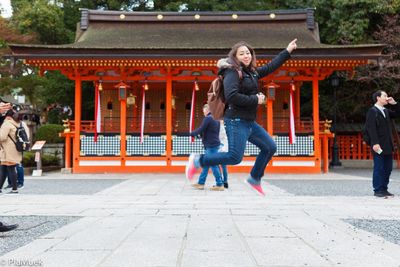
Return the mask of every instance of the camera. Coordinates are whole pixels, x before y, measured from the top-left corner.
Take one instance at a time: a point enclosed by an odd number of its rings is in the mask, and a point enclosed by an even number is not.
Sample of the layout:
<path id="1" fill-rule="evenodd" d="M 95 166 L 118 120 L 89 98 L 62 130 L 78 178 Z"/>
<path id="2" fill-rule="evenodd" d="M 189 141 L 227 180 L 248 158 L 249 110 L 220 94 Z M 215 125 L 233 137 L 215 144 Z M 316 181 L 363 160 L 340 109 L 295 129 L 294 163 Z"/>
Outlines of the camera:
<path id="1" fill-rule="evenodd" d="M 22 109 L 20 105 L 14 104 L 12 104 L 12 109 L 17 112 L 18 112 Z"/>

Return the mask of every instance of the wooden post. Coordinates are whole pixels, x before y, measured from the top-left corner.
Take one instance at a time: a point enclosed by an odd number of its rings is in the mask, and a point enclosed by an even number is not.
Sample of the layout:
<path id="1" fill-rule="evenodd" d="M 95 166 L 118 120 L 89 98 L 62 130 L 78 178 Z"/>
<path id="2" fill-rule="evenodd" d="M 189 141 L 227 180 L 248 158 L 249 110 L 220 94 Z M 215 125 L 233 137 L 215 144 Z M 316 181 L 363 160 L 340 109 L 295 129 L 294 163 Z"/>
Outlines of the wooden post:
<path id="1" fill-rule="evenodd" d="M 268 99 L 267 102 L 267 131 L 272 137 L 273 133 L 273 103 L 274 101 L 270 99 Z"/>
<path id="2" fill-rule="evenodd" d="M 75 107 L 74 111 L 75 115 L 74 119 L 75 123 L 75 132 L 73 146 L 73 169 L 77 168 L 79 166 L 80 146 L 80 141 L 81 119 L 81 102 L 82 104 L 81 96 L 82 92 L 81 91 L 81 78 L 80 74 L 76 68 L 75 70 Z"/>
<path id="3" fill-rule="evenodd" d="M 317 76 L 314 76 L 312 82 L 312 87 L 313 113 L 313 121 L 314 141 L 315 157 L 318 162 L 315 164 L 319 164 L 320 167 L 321 165 L 321 151 L 319 133 L 319 85 Z"/>
<path id="4" fill-rule="evenodd" d="M 166 91 L 166 154 L 167 166 L 171 166 L 172 156 L 172 74 L 170 70 L 170 68 L 167 69 Z"/>
<path id="5" fill-rule="evenodd" d="M 65 136 L 65 168 L 69 169 L 70 167 L 71 169 L 71 148 L 70 135 L 68 134 L 66 135 Z"/>
<path id="6" fill-rule="evenodd" d="M 120 101 L 120 152 L 121 162 L 121 166 L 125 166 L 126 160 L 125 161 L 126 153 L 126 129 L 127 129 L 126 125 L 127 119 L 126 105 L 126 101 L 125 99 Z"/>
<path id="7" fill-rule="evenodd" d="M 323 173 L 328 173 L 329 169 L 329 156 L 328 154 L 329 138 L 327 134 L 321 134 L 320 136 L 322 140 L 322 151 L 323 169 L 322 167 Z"/>

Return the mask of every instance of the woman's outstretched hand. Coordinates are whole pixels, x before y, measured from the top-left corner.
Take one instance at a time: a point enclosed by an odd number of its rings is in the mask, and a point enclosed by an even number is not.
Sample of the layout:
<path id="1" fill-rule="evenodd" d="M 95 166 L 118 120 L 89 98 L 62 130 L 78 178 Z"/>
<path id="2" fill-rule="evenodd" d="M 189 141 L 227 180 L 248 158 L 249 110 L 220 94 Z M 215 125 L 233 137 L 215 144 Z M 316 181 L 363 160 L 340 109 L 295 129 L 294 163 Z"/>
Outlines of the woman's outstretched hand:
<path id="1" fill-rule="evenodd" d="M 295 39 L 288 44 L 287 48 L 286 48 L 289 53 L 293 53 L 291 52 L 297 48 L 297 43 L 296 45 L 297 39 L 297 38 Z"/>

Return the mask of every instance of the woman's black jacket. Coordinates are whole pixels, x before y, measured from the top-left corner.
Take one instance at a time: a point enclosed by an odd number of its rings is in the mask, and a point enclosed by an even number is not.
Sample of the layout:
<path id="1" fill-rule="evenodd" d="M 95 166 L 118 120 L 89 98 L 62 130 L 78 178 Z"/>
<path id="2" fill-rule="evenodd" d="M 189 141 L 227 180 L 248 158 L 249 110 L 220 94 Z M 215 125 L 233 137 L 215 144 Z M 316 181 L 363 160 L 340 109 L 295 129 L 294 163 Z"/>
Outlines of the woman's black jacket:
<path id="1" fill-rule="evenodd" d="M 277 55 L 272 61 L 256 69 L 256 71 L 252 71 L 243 67 L 242 72 L 243 76 L 240 80 L 237 70 L 228 65 L 222 66 L 220 69 L 219 74 L 224 76 L 224 91 L 226 106 L 225 114 L 224 117 L 232 119 L 239 118 L 245 120 L 255 120 L 256 118 L 258 102 L 258 97 L 255 95 L 259 92 L 258 87 L 258 80 L 268 75 L 280 67 L 284 62 L 290 58 L 290 53 L 285 49 Z"/>

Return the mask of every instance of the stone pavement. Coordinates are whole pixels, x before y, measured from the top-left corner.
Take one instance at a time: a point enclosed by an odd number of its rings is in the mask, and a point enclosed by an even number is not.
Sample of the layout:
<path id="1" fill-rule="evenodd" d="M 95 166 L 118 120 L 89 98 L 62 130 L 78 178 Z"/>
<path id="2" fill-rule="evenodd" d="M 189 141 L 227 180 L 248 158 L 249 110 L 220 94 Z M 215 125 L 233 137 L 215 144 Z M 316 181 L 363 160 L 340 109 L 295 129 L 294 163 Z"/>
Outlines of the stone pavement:
<path id="1" fill-rule="evenodd" d="M 57 173 L 48 173 L 43 177 L 27 177 L 26 184 L 19 195 L 0 195 L 0 220 L 8 223 L 17 222 L 21 225 L 18 230 L 7 233 L 0 233 L 0 243 L 7 244 L 0 252 L 0 266 L 202 266 L 363 266 L 400 266 L 400 197 L 381 199 L 372 196 L 370 170 L 351 170 L 343 169 L 324 175 L 266 175 L 264 185 L 267 197 L 259 197 L 243 183 L 244 174 L 230 174 L 229 190 L 218 192 L 207 190 L 213 184 L 212 174 L 208 178 L 207 189 L 202 191 L 193 189 L 182 174 L 112 174 L 91 175 L 85 174 L 64 175 Z M 400 195 L 400 172 L 396 170 L 391 177 L 390 192 Z"/>

